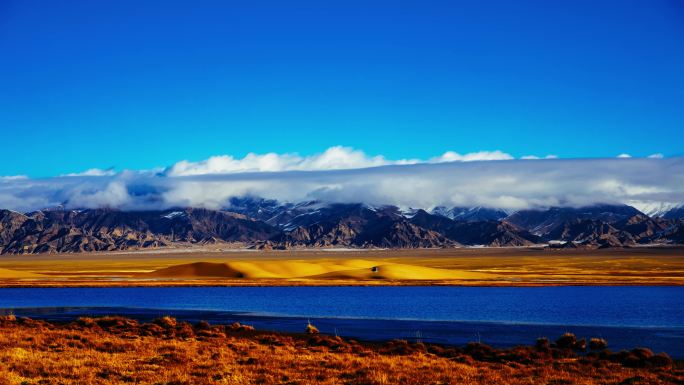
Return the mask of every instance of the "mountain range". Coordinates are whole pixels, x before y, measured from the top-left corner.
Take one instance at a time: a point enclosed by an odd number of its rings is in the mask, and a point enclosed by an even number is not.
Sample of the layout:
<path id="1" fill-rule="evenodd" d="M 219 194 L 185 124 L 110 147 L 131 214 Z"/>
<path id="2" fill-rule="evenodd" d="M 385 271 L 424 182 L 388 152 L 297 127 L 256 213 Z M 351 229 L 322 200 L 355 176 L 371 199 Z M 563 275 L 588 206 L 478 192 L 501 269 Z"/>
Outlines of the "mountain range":
<path id="1" fill-rule="evenodd" d="M 471 246 L 488 246 L 492 247 L 544 245 L 562 248 L 595 248 L 684 243 L 684 209 L 675 208 L 657 217 L 647 215 L 633 207 L 625 205 L 599 205 L 577 208 L 554 207 L 542 210 L 526 210 L 515 212 L 492 208 L 436 207 L 429 211 L 422 209 L 402 209 L 392 206 L 371 206 L 363 204 L 328 204 L 320 202 L 282 203 L 276 201 L 253 198 L 233 198 L 224 210 L 187 208 L 152 211 L 123 211 L 111 209 L 66 210 L 62 208 L 23 213 L 0 209 L 0 254 L 76 252 L 135 249 L 179 245 L 229 243 L 260 249 L 283 249 L 315 247 L 374 248 L 441 248 Z"/>

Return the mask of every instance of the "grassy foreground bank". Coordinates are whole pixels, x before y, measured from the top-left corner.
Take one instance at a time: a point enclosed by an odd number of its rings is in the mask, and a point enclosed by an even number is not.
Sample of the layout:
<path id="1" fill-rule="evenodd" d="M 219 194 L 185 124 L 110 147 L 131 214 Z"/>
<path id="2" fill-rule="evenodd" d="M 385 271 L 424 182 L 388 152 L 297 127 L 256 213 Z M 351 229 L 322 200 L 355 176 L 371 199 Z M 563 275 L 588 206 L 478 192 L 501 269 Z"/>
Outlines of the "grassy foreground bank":
<path id="1" fill-rule="evenodd" d="M 499 350 L 476 342 L 460 348 L 396 341 L 379 344 L 364 343 L 316 334 L 282 334 L 258 331 L 244 325 L 210 325 L 203 322 L 193 325 L 166 317 L 144 324 L 123 317 L 82 318 L 73 323 L 63 324 L 7 316 L 0 318 L 0 384 L 104 384 L 117 383 L 160 384 L 476 384 L 681 384 L 684 380 L 684 363 L 670 360 L 665 354 L 654 354 L 646 349 L 611 353 L 600 340 L 584 341 L 568 334 L 555 341 L 540 340 L 533 346 Z"/>

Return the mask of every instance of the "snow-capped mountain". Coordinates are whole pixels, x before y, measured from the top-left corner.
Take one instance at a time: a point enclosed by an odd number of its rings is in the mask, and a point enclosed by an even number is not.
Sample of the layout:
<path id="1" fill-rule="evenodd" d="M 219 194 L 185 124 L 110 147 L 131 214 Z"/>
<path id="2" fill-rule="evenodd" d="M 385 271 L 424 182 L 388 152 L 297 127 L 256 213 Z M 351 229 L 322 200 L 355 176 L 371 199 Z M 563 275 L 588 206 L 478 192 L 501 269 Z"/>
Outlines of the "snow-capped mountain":
<path id="1" fill-rule="evenodd" d="M 170 246 L 177 244 L 235 243 L 256 248 L 341 247 L 423 248 L 428 247 L 442 248 L 481 245 L 492 246 L 528 246 L 562 240 L 564 247 L 621 247 L 643 245 L 684 243 L 684 207 L 673 208 L 660 217 L 651 217 L 628 205 L 597 205 L 577 208 L 565 207 L 519 211 L 511 215 L 502 210 L 479 207 L 471 208 L 434 208 L 431 214 L 422 209 L 399 208 L 391 205 L 371 205 L 360 203 L 327 203 L 316 201 L 285 203 L 257 198 L 232 199 L 228 207 L 219 211 L 196 208 L 175 208 L 158 211 L 124 211 L 108 209 L 52 209 L 24 214 L 0 209 L 0 254 L 97 251 Z"/>
<path id="2" fill-rule="evenodd" d="M 467 221 L 500 220 L 509 216 L 514 212 L 501 209 L 481 207 L 482 206 L 472 207 L 458 207 L 448 208 L 444 206 L 438 206 L 429 211 L 432 215 L 439 215 L 457 221 Z"/>

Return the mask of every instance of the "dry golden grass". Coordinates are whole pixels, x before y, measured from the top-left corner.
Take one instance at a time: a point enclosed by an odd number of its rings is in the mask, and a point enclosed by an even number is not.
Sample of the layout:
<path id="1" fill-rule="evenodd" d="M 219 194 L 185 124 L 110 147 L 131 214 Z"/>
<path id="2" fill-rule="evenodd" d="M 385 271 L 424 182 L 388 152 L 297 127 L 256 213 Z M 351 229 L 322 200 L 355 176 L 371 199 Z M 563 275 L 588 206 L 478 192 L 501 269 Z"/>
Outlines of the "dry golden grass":
<path id="1" fill-rule="evenodd" d="M 145 325 L 121 317 L 85 318 L 69 325 L 55 325 L 39 321 L 1 317 L 0 322 L 0 384 L 109 384 L 114 383 L 167 384 L 410 384 L 675 384 L 684 382 L 684 373 L 681 362 L 669 363 L 648 358 L 650 352 L 635 352 L 622 354 L 596 354 L 582 359 L 570 351 L 545 347 L 523 347 L 502 351 L 473 343 L 464 348 L 452 348 L 395 341 L 383 344 L 364 344 L 316 334 L 286 335 L 255 331 L 242 325 L 214 326 L 202 322 L 194 326 L 166 317 Z"/>
<path id="2" fill-rule="evenodd" d="M 121 286 L 244 285 L 412 285 L 420 284 L 517 286 L 532 285 L 684 285 L 684 247 L 643 248 L 596 250 L 549 250 L 530 248 L 446 249 L 326 251 L 320 250 L 256 251 L 193 248 L 184 250 L 164 249 L 133 252 L 2 256 L 0 260 L 0 286 Z M 377 272 L 372 272 L 371 267 L 379 267 Z"/>

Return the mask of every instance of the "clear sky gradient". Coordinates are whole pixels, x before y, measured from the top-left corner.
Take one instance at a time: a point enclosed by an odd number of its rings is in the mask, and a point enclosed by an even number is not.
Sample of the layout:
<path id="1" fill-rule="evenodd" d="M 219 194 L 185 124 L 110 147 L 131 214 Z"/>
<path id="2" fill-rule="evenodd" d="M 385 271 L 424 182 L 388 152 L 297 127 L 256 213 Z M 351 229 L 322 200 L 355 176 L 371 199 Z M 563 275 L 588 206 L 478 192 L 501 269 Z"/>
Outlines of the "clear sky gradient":
<path id="1" fill-rule="evenodd" d="M 345 145 L 390 158 L 427 158 L 451 150 L 463 153 L 484 150 L 500 150 L 516 156 L 553 154 L 562 157 L 613 157 L 619 154 L 676 156 L 684 153 L 684 3 L 678 0 L 590 1 L 279 1 L 56 1 L 0 0 L 0 137 L 3 147 L 0 175 L 49 176 L 93 168 L 140 169 L 170 165 L 182 159 L 197 160 L 224 153 L 240 157 L 249 152 L 295 152 L 305 155 L 321 152 L 333 145 Z"/>

